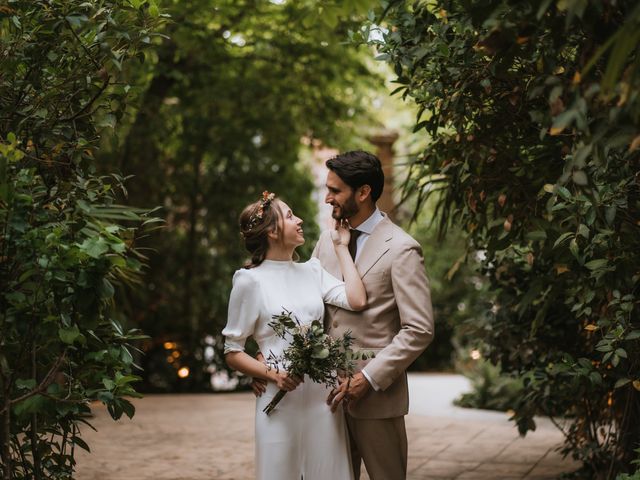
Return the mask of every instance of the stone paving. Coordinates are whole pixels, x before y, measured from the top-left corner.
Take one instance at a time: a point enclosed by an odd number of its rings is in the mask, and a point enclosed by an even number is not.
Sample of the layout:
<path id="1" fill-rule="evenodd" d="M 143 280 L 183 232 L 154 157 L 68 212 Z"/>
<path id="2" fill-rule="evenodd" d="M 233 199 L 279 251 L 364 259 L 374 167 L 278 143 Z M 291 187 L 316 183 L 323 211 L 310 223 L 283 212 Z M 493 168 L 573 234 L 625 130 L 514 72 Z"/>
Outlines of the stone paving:
<path id="1" fill-rule="evenodd" d="M 254 478 L 253 459 L 253 434 L 254 400 L 250 393 L 227 394 L 151 395 L 135 401 L 137 412 L 133 420 L 112 421 L 103 406 L 95 404 L 93 424 L 98 432 L 83 428 L 83 436 L 92 448 L 92 454 L 79 453 L 76 480 L 246 480 Z M 569 459 L 563 459 L 556 449 L 562 442 L 562 435 L 545 419 L 539 419 L 537 430 L 522 439 L 504 413 L 454 408 L 449 401 L 466 385 L 462 376 L 410 375 L 411 409 L 406 419 L 409 441 L 408 480 L 481 480 L 504 479 L 549 480 L 576 467 Z"/>

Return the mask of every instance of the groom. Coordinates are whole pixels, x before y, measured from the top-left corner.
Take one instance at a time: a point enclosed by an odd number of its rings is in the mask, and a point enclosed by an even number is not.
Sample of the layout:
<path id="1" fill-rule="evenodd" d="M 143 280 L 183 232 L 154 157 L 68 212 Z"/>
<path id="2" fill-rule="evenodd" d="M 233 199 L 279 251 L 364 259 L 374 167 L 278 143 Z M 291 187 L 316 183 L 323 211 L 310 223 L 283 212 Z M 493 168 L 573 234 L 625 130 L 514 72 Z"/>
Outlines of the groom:
<path id="1" fill-rule="evenodd" d="M 338 337 L 351 330 L 359 347 L 376 352 L 374 358 L 359 365 L 360 370 L 333 390 L 327 401 L 334 410 L 343 402 L 348 427 L 355 478 L 359 480 L 362 460 L 372 480 L 400 480 L 406 478 L 407 462 L 407 441 L 404 418 L 408 411 L 408 394 L 406 370 L 433 339 L 434 326 L 429 286 L 420 245 L 376 207 L 384 186 L 384 175 L 379 159 L 373 154 L 362 151 L 351 151 L 336 156 L 325 163 L 329 170 L 326 183 L 328 191 L 325 201 L 333 207 L 332 215 L 335 220 L 347 219 L 352 228 L 349 248 L 367 291 L 369 308 L 361 312 L 353 312 L 327 305 L 325 324 L 332 336 Z M 340 279 L 341 272 L 329 232 L 324 231 L 313 252 L 325 269 Z"/>

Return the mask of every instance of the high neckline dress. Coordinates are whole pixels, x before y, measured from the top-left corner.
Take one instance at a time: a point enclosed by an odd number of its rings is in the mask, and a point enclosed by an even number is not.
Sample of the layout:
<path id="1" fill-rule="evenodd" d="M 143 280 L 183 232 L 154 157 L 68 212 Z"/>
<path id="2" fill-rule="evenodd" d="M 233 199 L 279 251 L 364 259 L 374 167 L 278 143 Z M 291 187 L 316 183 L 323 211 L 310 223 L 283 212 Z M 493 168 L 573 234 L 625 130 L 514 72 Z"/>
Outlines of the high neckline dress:
<path id="1" fill-rule="evenodd" d="M 255 416 L 255 433 L 256 479 L 261 480 L 353 480 L 346 426 L 342 409 L 332 413 L 325 401 L 330 391 L 324 385 L 315 383 L 305 376 L 305 381 L 292 392 L 288 392 L 268 417 L 262 410 L 279 391 L 275 383 L 268 382 L 266 393 L 256 399 Z M 337 279 L 323 269 L 316 258 L 304 263 L 266 260 L 256 268 L 239 270 L 234 274 L 227 324 L 222 333 L 225 337 L 225 352 L 242 351 L 248 337 L 253 336 L 266 358 L 271 352 L 279 356 L 288 345 L 287 341 L 277 337 L 269 324 L 273 316 L 286 310 L 293 312 L 302 324 L 308 324 L 317 319 L 323 320 L 325 303 L 351 310 L 347 300 L 344 282 Z"/>

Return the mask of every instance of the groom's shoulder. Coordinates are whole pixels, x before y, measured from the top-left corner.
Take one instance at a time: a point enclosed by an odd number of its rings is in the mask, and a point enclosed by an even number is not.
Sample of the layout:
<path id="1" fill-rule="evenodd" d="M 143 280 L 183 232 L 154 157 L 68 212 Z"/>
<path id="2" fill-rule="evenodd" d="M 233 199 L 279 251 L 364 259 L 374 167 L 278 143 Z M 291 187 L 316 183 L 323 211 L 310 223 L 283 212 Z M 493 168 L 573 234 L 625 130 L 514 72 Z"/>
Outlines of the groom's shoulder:
<path id="1" fill-rule="evenodd" d="M 420 250 L 422 249 L 418 241 L 415 239 L 401 227 L 391 221 L 388 222 L 391 224 L 392 232 L 392 245 L 399 249 L 416 248 Z"/>

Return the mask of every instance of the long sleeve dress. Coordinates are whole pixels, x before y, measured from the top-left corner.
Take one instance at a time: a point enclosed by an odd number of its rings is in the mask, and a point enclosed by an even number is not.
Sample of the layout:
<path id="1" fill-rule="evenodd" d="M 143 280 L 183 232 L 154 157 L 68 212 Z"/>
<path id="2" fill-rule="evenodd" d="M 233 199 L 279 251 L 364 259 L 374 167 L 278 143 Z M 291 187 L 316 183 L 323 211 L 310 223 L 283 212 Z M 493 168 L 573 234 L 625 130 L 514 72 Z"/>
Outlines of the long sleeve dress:
<path id="1" fill-rule="evenodd" d="M 345 420 L 341 409 L 332 414 L 326 401 L 329 391 L 324 385 L 315 383 L 305 376 L 305 381 L 293 391 L 287 393 L 269 416 L 262 411 L 279 390 L 274 382 L 268 382 L 266 393 L 256 399 L 255 427 L 256 479 L 261 480 L 348 480 L 353 479 Z M 288 345 L 287 341 L 277 337 L 268 323 L 285 309 L 294 313 L 302 325 L 324 317 L 324 302 L 350 310 L 344 283 L 324 270 L 316 258 L 304 263 L 266 260 L 256 268 L 239 270 L 234 274 L 227 324 L 222 333 L 225 337 L 225 352 L 243 351 L 246 339 L 252 335 L 265 356 L 281 354 Z"/>

